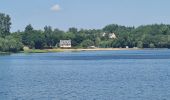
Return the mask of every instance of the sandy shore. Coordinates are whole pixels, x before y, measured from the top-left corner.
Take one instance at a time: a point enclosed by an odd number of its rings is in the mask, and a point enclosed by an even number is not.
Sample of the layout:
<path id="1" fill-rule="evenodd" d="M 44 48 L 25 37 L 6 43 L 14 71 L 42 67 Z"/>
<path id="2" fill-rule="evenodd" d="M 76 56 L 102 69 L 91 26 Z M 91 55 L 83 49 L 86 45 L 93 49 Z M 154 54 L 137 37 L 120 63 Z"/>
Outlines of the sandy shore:
<path id="1" fill-rule="evenodd" d="M 41 53 L 56 52 L 66 52 L 70 51 L 70 52 L 85 51 L 106 51 L 121 50 L 141 50 L 138 48 L 99 48 L 85 49 L 79 49 L 81 48 L 75 49 L 70 49 L 72 48 L 68 49 L 64 49 L 59 48 L 55 49 L 31 49 L 25 50 L 22 52 L 27 53 Z"/>
<path id="2" fill-rule="evenodd" d="M 96 48 L 92 49 L 45 49 L 52 52 L 55 51 L 107 51 L 120 50 L 141 50 L 138 48 Z"/>

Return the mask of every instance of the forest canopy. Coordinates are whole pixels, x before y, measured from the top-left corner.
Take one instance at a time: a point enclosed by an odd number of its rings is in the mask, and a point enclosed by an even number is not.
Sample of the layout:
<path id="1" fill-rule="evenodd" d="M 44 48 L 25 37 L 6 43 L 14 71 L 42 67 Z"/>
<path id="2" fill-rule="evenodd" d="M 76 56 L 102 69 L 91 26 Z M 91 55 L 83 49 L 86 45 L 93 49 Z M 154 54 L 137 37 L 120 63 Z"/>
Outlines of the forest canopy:
<path id="1" fill-rule="evenodd" d="M 3 52 L 17 52 L 22 50 L 24 46 L 26 46 L 32 49 L 34 49 L 55 48 L 59 46 L 59 41 L 62 40 L 70 39 L 72 42 L 72 47 L 75 48 L 88 48 L 89 46 L 93 46 L 101 48 L 123 48 L 127 47 L 127 46 L 131 48 L 135 47 L 142 48 L 170 48 L 170 25 L 164 24 L 160 24 L 144 25 L 134 28 L 136 27 L 129 27 L 115 24 L 111 24 L 106 26 L 102 29 L 78 29 L 74 27 L 69 28 L 68 31 L 63 31 L 57 28 L 54 29 L 50 26 L 45 26 L 43 30 L 37 30 L 30 24 L 26 26 L 24 31 L 10 32 L 11 24 L 11 20 L 10 16 L 2 13 L 0 13 L 0 51 Z M 116 37 L 114 38 L 110 38 L 113 33 Z"/>

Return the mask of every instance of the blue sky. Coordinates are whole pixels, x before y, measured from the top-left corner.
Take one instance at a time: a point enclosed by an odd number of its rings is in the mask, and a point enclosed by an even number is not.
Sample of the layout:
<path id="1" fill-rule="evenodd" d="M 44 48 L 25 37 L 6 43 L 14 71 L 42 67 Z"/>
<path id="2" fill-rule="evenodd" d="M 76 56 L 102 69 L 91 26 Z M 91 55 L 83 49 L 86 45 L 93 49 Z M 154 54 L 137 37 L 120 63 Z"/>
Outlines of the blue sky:
<path id="1" fill-rule="evenodd" d="M 111 24 L 117 24 L 129 26 L 137 26 L 145 24 L 149 24 L 160 23 L 170 24 L 170 11 L 169 13 L 170 7 L 170 0 L 0 0 L 0 12 L 2 12 L 10 15 L 12 19 L 12 31 L 23 30 L 27 24 L 31 24 L 37 29 L 42 29 L 46 25 L 50 25 L 54 28 L 58 28 L 63 30 L 67 30 L 70 27 L 84 28 L 88 29 L 97 28 L 102 28 L 106 25 Z"/>

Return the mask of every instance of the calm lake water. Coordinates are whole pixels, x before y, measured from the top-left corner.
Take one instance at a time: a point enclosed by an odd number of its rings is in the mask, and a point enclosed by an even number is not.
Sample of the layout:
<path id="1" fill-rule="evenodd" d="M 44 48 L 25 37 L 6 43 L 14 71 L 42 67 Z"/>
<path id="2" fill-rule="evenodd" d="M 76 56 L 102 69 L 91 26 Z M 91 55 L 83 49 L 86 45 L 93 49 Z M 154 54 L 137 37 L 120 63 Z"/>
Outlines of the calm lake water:
<path id="1" fill-rule="evenodd" d="M 170 50 L 142 50 L 130 51 L 98 51 L 70 52 L 53 53 L 33 54 L 18 54 L 6 55 L 0 56 L 0 100 L 170 100 Z"/>

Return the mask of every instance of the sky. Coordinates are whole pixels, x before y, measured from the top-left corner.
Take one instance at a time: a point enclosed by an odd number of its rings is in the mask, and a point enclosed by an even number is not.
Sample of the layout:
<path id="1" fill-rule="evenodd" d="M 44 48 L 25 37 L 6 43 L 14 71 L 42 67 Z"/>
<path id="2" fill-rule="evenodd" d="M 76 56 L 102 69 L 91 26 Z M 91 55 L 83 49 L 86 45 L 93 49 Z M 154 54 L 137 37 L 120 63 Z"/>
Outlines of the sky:
<path id="1" fill-rule="evenodd" d="M 134 26 L 136 27 L 142 25 L 159 23 L 170 24 L 170 11 L 169 13 L 170 7 L 170 0 L 0 0 L 0 12 L 2 13 L 9 14 L 11 17 L 12 24 L 11 28 L 12 27 L 11 31 L 24 30 L 25 26 L 29 24 L 32 24 L 35 29 L 43 29 L 45 25 L 49 25 L 53 27 L 54 28 L 58 28 L 62 30 L 66 30 L 71 27 L 76 27 L 80 29 L 82 28 L 87 29 L 100 29 L 109 24 L 116 24 L 128 26 Z"/>

